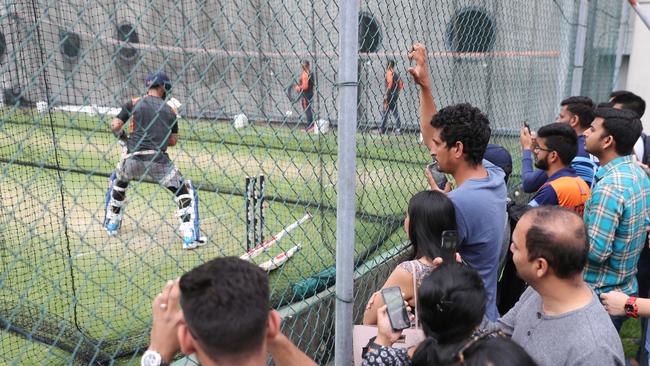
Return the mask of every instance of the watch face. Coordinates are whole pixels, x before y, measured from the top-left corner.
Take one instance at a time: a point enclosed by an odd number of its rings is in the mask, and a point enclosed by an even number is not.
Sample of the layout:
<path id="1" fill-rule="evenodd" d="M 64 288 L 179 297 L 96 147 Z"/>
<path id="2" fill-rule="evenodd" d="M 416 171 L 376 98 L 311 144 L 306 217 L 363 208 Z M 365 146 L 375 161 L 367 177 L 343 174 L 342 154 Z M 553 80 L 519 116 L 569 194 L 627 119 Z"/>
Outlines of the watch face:
<path id="1" fill-rule="evenodd" d="M 159 366 L 161 363 L 162 359 L 160 355 L 156 352 L 154 351 L 148 351 L 142 356 L 141 361 L 141 366 Z"/>
<path id="2" fill-rule="evenodd" d="M 624 307 L 625 312 L 633 312 L 634 310 L 634 306 L 631 304 L 625 304 Z"/>

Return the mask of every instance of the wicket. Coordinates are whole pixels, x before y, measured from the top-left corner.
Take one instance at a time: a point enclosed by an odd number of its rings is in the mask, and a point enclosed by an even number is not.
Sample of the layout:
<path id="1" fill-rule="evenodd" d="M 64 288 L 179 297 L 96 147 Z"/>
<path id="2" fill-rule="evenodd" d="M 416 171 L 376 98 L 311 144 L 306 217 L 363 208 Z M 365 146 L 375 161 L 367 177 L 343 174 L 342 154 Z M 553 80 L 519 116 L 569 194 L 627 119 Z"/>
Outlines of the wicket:
<path id="1" fill-rule="evenodd" d="M 264 194 L 265 190 L 265 175 L 261 175 L 258 177 L 252 177 L 246 176 L 245 183 L 246 187 L 245 192 L 246 229 L 246 249 L 248 251 L 260 244 L 264 241 L 265 219 Z M 259 180 L 259 189 L 258 186 L 258 178 Z"/>

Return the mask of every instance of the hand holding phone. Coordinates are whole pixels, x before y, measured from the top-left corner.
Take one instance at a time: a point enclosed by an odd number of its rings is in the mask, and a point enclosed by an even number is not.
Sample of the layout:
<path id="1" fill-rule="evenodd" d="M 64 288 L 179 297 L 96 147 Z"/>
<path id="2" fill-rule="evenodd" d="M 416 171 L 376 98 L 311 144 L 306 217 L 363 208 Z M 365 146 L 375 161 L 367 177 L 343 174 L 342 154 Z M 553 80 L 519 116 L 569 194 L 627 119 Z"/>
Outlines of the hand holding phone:
<path id="1" fill-rule="evenodd" d="M 396 331 L 402 330 L 410 327 L 410 321 L 399 286 L 386 288 L 381 290 L 382 297 L 387 307 L 388 316 L 392 329 Z"/>
<path id="2" fill-rule="evenodd" d="M 527 129 L 529 134 L 531 133 L 530 127 L 527 121 L 526 120 L 523 124 L 526 129 Z"/>
<path id="3" fill-rule="evenodd" d="M 432 156 L 432 163 L 430 163 L 427 167 L 430 173 L 437 185 L 441 190 L 444 190 L 447 182 L 447 179 L 445 173 L 441 172 L 438 168 L 438 163 L 436 158 Z"/>
<path id="4" fill-rule="evenodd" d="M 457 250 L 458 238 L 458 234 L 456 230 L 446 230 L 442 232 L 441 239 L 441 248 L 446 252 L 453 255 Z"/>

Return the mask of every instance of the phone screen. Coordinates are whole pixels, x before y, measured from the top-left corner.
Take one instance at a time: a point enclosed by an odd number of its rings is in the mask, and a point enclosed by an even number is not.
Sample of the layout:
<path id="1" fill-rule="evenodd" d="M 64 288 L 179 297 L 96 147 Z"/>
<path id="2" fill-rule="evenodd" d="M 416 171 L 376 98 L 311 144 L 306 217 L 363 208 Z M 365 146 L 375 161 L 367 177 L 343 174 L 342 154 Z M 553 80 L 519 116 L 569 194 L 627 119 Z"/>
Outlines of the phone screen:
<path id="1" fill-rule="evenodd" d="M 528 129 L 528 133 L 531 133 L 530 127 L 528 123 L 526 122 L 523 123 L 525 128 Z"/>
<path id="2" fill-rule="evenodd" d="M 446 230 L 442 232 L 441 245 L 442 249 L 449 253 L 453 253 L 457 251 L 458 234 L 456 230 Z"/>
<path id="3" fill-rule="evenodd" d="M 381 291 L 383 299 L 386 305 L 389 318 L 393 330 L 402 330 L 410 327 L 410 322 L 401 292 L 401 288 L 397 286 L 384 289 Z"/>

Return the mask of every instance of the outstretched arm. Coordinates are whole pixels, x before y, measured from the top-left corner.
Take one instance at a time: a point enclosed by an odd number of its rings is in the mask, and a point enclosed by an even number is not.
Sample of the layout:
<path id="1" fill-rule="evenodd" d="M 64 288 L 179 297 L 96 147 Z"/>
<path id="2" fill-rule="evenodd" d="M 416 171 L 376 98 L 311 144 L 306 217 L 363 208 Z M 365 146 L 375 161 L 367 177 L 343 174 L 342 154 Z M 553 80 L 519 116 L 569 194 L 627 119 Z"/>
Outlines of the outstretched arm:
<path id="1" fill-rule="evenodd" d="M 430 80 L 426 58 L 426 50 L 423 44 L 415 43 L 408 55 L 410 60 L 415 61 L 416 65 L 407 70 L 412 76 L 415 82 L 420 88 L 420 127 L 424 143 L 430 151 L 431 149 L 433 134 L 433 128 L 431 125 L 431 120 L 437 113 L 436 105 L 433 99 Z"/>

